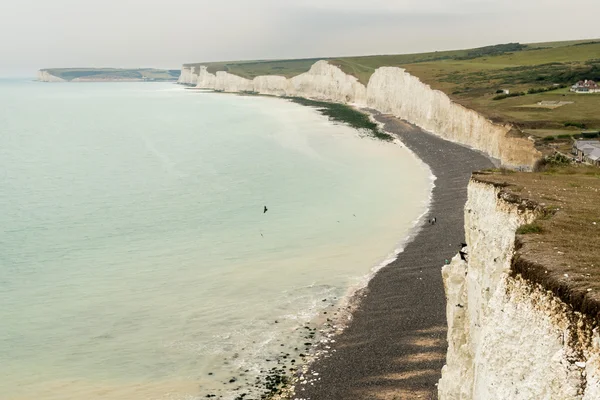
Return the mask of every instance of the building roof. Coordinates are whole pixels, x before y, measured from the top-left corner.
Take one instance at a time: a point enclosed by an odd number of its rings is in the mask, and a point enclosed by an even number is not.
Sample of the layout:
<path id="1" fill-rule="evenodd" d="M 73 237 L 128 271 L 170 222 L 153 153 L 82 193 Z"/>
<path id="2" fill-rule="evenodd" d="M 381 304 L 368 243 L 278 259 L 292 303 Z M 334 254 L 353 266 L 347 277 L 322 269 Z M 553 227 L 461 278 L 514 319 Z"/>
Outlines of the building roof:
<path id="1" fill-rule="evenodd" d="M 595 148 L 588 154 L 586 154 L 586 157 L 594 161 L 596 161 L 600 160 L 600 146 L 599 148 Z"/>
<path id="2" fill-rule="evenodd" d="M 585 148 L 600 148 L 600 140 L 576 140 L 575 143 L 575 147 L 580 150 L 582 150 Z"/>
<path id="3" fill-rule="evenodd" d="M 574 85 L 572 86 L 575 88 L 581 88 L 594 89 L 598 89 L 599 87 L 597 83 L 595 81 L 591 80 L 587 80 L 583 81 L 579 81 Z"/>
<path id="4" fill-rule="evenodd" d="M 591 160 L 596 161 L 600 160 L 600 140 L 576 140 L 574 144 L 577 150 L 581 151 L 586 158 Z"/>

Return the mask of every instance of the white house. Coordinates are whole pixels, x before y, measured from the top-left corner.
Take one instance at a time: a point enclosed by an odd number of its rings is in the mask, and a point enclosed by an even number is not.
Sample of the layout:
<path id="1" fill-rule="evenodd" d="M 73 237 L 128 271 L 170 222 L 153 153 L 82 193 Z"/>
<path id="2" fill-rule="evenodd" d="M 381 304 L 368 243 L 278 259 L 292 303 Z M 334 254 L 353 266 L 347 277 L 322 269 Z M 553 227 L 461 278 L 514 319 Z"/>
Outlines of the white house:
<path id="1" fill-rule="evenodd" d="M 580 93 L 600 93 L 600 87 L 595 81 L 591 80 L 583 80 L 585 81 L 580 81 L 573 85 L 570 90 L 571 92 Z"/>

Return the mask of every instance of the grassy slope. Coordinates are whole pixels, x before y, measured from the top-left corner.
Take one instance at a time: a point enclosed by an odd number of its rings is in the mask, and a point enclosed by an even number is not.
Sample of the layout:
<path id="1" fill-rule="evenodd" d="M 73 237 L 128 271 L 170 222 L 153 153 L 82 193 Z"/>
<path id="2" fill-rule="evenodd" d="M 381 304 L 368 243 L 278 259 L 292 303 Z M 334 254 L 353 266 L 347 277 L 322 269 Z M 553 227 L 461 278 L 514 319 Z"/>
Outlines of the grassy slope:
<path id="1" fill-rule="evenodd" d="M 394 57 L 378 56 L 366 60 L 361 58 L 343 59 L 338 65 L 348 73 L 355 75 L 363 82 L 367 81 L 375 66 L 386 65 L 402 67 L 434 88 L 443 91 L 459 103 L 476 110 L 497 121 L 516 123 L 523 128 L 562 129 L 565 121 L 583 122 L 588 128 L 600 128 L 600 114 L 596 110 L 600 109 L 600 95 L 590 95 L 572 94 L 566 89 L 498 100 L 492 100 L 497 89 L 508 89 L 513 92 L 526 91 L 530 89 L 550 87 L 555 83 L 569 85 L 582 78 L 598 79 L 600 68 L 600 43 L 560 46 L 555 42 L 550 48 L 534 49 L 541 45 L 529 45 L 532 49 L 493 56 L 484 56 L 467 60 L 453 59 L 444 59 L 432 61 L 403 63 L 403 56 Z M 572 101 L 573 103 L 553 110 L 520 106 L 533 105 L 540 101 Z M 589 71 L 595 66 L 595 70 Z"/>
<path id="2" fill-rule="evenodd" d="M 564 123 L 569 121 L 584 123 L 588 129 L 600 129 L 600 95 L 583 95 L 571 94 L 565 89 L 493 101 L 497 88 L 508 89 L 513 92 L 550 87 L 555 83 L 569 85 L 582 78 L 600 79 L 600 40 L 580 40 L 578 41 L 538 43 L 530 44 L 511 50 L 515 46 L 503 45 L 474 49 L 398 55 L 386 55 L 334 58 L 326 59 L 366 84 L 372 73 L 381 66 L 396 66 L 404 68 L 434 88 L 444 91 L 454 100 L 497 121 L 517 123 L 522 128 L 534 133 L 539 129 L 540 136 L 564 132 Z M 317 59 L 279 60 L 185 64 L 191 66 L 207 65 L 210 72 L 223 70 L 250 79 L 260 75 L 279 75 L 291 77 L 307 71 Z M 546 100 L 559 101 L 573 101 L 574 103 L 553 110 L 533 107 L 522 107 Z"/>
<path id="3" fill-rule="evenodd" d="M 137 69 L 102 68 L 55 68 L 53 69 L 45 69 L 48 73 L 66 80 L 71 80 L 76 78 L 97 79 L 129 79 L 166 80 L 176 80 L 181 72 L 177 70 L 167 70 L 147 68 Z"/>

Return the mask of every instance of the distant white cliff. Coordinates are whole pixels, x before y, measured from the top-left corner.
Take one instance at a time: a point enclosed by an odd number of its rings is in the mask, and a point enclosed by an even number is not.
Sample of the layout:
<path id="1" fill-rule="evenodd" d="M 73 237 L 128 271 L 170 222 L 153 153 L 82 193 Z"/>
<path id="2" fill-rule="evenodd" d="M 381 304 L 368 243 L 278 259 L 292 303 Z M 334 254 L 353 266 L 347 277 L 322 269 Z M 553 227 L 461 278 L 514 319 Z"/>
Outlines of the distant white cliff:
<path id="1" fill-rule="evenodd" d="M 48 72 L 49 71 L 43 70 L 39 70 L 37 74 L 37 80 L 43 82 L 65 82 L 65 80 L 59 77 L 53 75 Z"/>
<path id="2" fill-rule="evenodd" d="M 178 82 L 202 88 L 230 92 L 252 92 L 269 95 L 284 96 L 295 96 L 351 104 L 372 109 L 401 118 L 443 138 L 471 147 L 499 160 L 506 166 L 530 169 L 541 156 L 530 140 L 513 134 L 513 128 L 509 125 L 496 124 L 474 111 L 453 102 L 445 93 L 433 89 L 401 68 L 393 67 L 382 67 L 377 69 L 371 77 L 366 87 L 355 77 L 345 73 L 339 68 L 324 61 L 317 61 L 308 72 L 288 79 L 281 76 L 260 76 L 250 80 L 222 71 L 212 74 L 204 67 L 183 67 Z"/>

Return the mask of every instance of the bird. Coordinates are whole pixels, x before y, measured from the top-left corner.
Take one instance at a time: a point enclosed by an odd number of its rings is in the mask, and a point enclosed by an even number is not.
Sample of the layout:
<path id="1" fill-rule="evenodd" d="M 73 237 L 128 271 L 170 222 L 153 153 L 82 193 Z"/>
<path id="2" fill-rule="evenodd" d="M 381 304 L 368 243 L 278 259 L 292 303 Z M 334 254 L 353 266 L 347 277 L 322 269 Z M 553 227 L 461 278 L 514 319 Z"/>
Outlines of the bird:
<path id="1" fill-rule="evenodd" d="M 263 214 L 267 212 L 268 210 L 267 206 L 264 206 L 264 209 Z"/>

